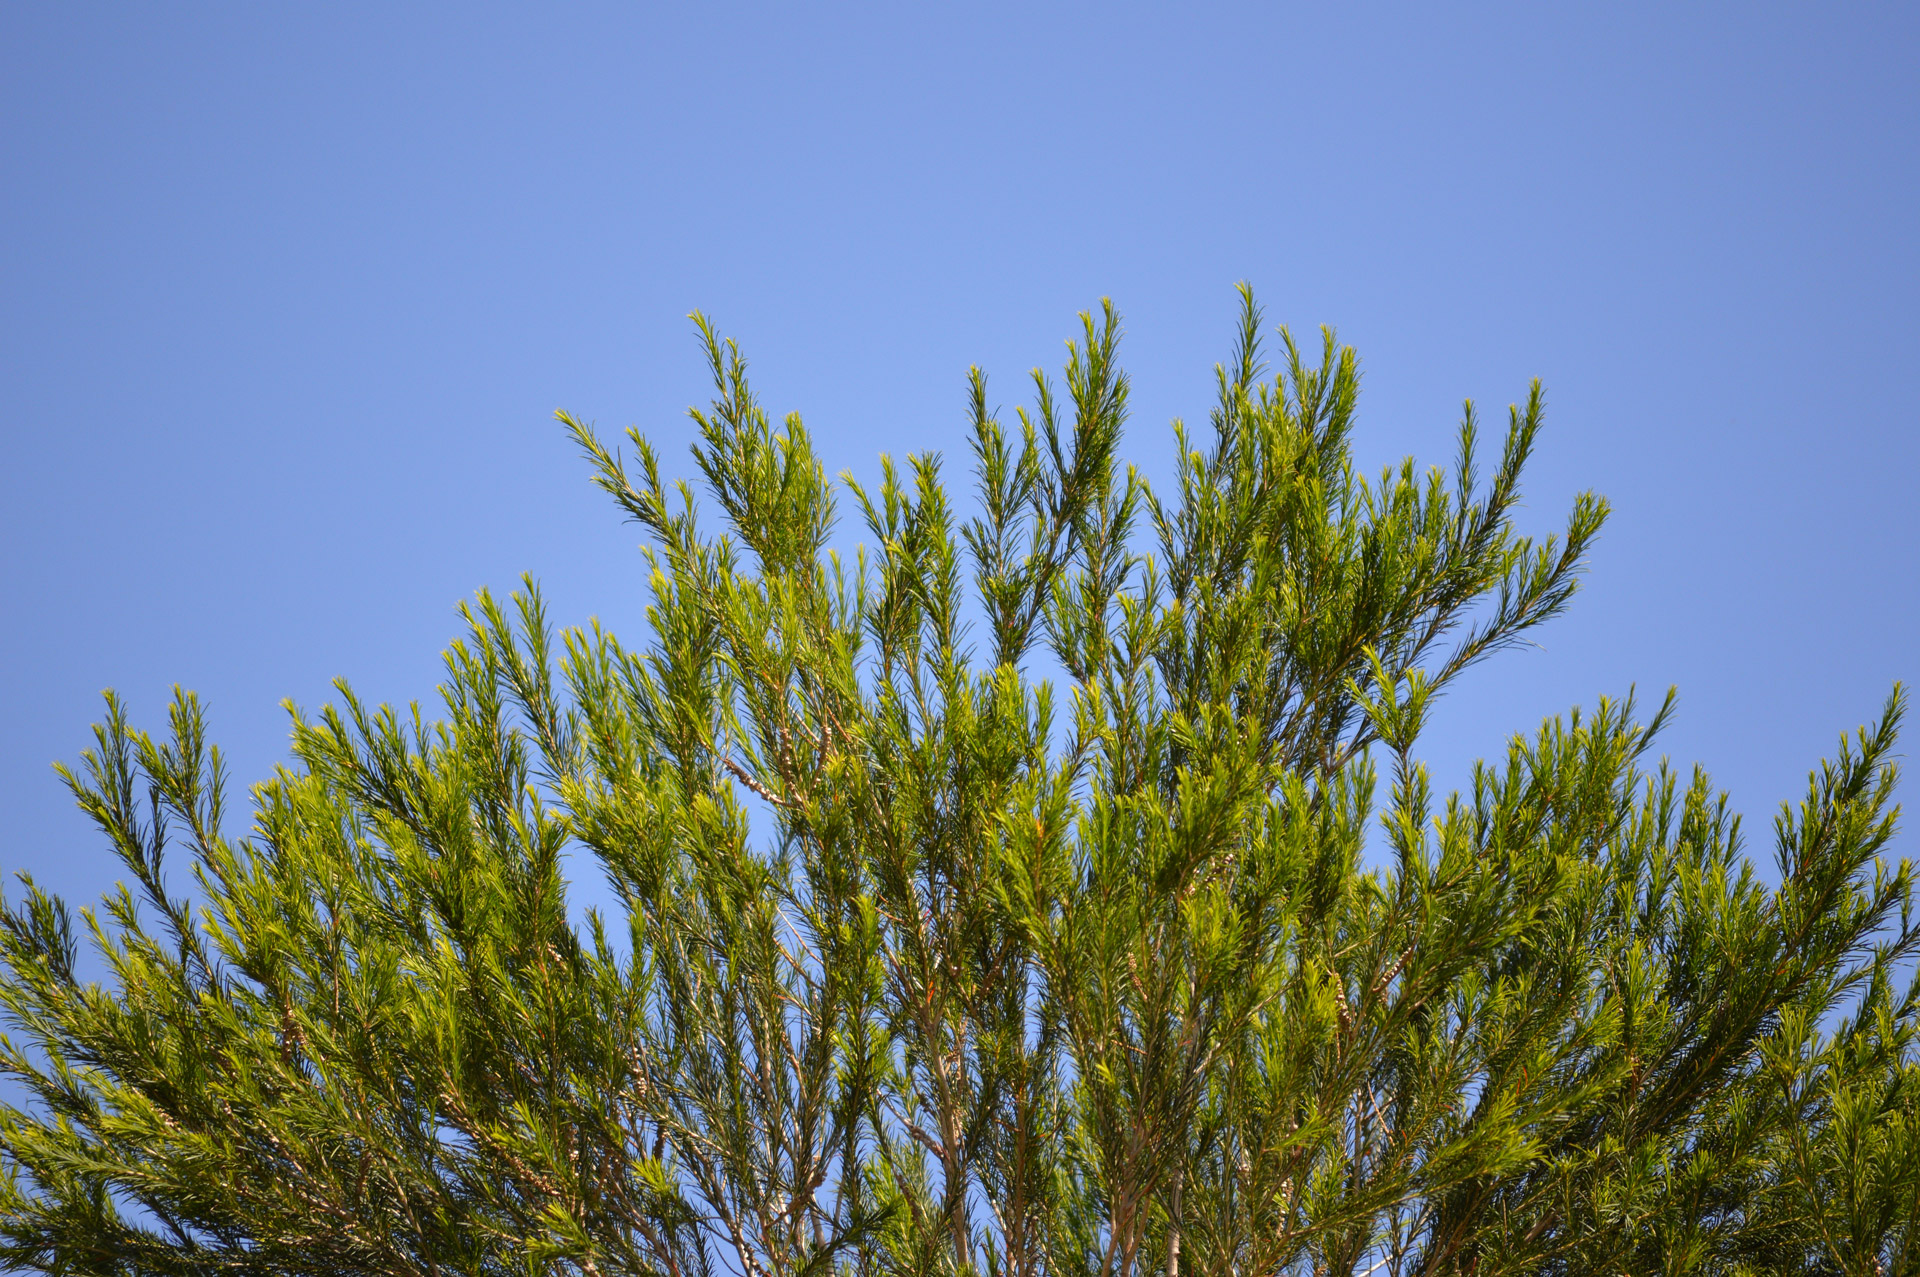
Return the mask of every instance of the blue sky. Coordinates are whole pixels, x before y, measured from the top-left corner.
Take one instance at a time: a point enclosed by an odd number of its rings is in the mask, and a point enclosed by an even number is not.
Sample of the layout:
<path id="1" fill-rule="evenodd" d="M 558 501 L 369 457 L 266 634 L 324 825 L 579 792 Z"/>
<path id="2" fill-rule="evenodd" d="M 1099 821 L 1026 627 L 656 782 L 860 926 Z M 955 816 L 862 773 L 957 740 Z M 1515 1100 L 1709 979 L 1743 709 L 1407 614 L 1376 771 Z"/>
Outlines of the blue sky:
<path id="1" fill-rule="evenodd" d="M 1127 451 L 1151 475 L 1167 473 L 1170 418 L 1204 423 L 1213 362 L 1228 351 L 1237 279 L 1298 332 L 1328 322 L 1359 349 L 1366 375 L 1357 451 L 1369 469 L 1407 454 L 1445 462 L 1465 396 L 1493 419 L 1539 375 L 1551 409 L 1522 522 L 1551 532 L 1579 489 L 1603 491 L 1617 508 L 1573 613 L 1465 682 L 1441 707 L 1426 750 L 1444 783 L 1542 717 L 1629 688 L 1682 694 L 1665 749 L 1729 786 L 1764 860 L 1772 809 L 1899 678 L 1920 679 L 1915 349 L 1920 349 L 1920 11 L 1908 6 L 1523 6 L 837 7 L 32 6 L 0 6 L 0 537 L 0 867 L 92 899 L 116 874 L 48 767 L 78 753 L 111 685 L 153 726 L 175 681 L 200 691 L 241 781 L 284 757 L 283 697 L 317 707 L 341 674 L 375 699 L 430 698 L 459 599 L 535 573 L 562 623 L 596 616 L 637 637 L 642 596 L 635 534 L 596 493 L 550 416 L 563 406 L 615 432 L 637 422 L 677 457 L 705 383 L 685 314 L 698 306 L 744 344 L 769 407 L 802 411 L 831 467 L 871 474 L 878 451 L 962 450 L 964 369 L 979 362 L 1010 410 L 1032 365 L 1058 366 L 1077 311 L 1111 295 L 1126 318 L 1134 410 Z"/>

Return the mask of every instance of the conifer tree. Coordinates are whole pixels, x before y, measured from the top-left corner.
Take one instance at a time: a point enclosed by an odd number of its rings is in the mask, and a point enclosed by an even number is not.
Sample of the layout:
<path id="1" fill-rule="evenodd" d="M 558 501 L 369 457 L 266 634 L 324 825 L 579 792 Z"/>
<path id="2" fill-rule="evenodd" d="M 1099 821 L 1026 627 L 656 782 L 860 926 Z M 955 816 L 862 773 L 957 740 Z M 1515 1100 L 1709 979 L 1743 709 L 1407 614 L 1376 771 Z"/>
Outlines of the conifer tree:
<path id="1" fill-rule="evenodd" d="M 1246 293 L 1207 435 L 1176 426 L 1176 478 L 1159 493 L 1119 459 L 1128 395 L 1112 308 L 1085 316 L 1060 384 L 1035 373 L 1032 406 L 1002 421 L 977 369 L 968 384 L 972 487 L 951 490 L 938 455 L 886 462 L 876 485 L 831 480 L 800 418 L 769 419 L 735 347 L 698 321 L 716 398 L 694 414 L 698 484 L 669 480 L 643 434 L 623 453 L 563 413 L 598 485 L 646 532 L 652 599 L 636 646 L 594 626 L 555 632 L 535 586 L 469 604 L 436 710 L 367 705 L 342 683 L 337 704 L 292 716 L 291 758 L 235 813 L 196 698 L 178 693 L 163 733 L 136 729 L 115 699 L 67 782 L 127 873 L 98 908 L 75 913 L 24 875 L 0 914 L 0 990 L 10 1102 L 0 1106 L 0 1263 L 68 1274 L 646 1274 L 657 1277 L 1275 1277 L 1285 1274 L 1920 1274 L 1920 1007 L 1910 865 L 1890 860 L 1899 689 L 1774 822 L 1775 871 L 1756 869 L 1726 796 L 1654 753 L 1672 698 L 1646 713 L 1630 694 L 1550 722 L 1475 769 L 1466 792 L 1436 796 L 1419 756 L 1423 725 L 1462 671 L 1523 640 L 1569 604 L 1608 507 L 1582 495 L 1554 536 L 1524 535 L 1514 517 L 1544 411 L 1536 383 L 1488 459 L 1469 404 L 1452 467 L 1358 474 L 1349 448 L 1361 378 L 1351 349 L 1279 335 L 1276 371 L 1263 361 L 1261 313 Z M 568 864 L 605 877 L 618 908 L 571 911 Z M 835 553 L 840 518 L 863 548 Z"/>

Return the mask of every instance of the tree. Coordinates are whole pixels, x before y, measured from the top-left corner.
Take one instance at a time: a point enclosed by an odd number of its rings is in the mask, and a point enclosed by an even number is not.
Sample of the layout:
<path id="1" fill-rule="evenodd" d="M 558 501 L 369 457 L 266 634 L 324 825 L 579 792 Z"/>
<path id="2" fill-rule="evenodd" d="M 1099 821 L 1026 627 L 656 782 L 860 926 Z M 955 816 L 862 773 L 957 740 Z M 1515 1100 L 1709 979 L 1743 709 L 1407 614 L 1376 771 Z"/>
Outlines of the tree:
<path id="1" fill-rule="evenodd" d="M 1548 723 L 1440 800 L 1416 755 L 1428 712 L 1459 674 L 1565 609 L 1608 508 L 1582 495 L 1559 536 L 1524 537 L 1512 518 L 1544 402 L 1533 386 L 1484 481 L 1471 404 L 1451 474 L 1406 463 L 1369 482 L 1350 461 L 1359 365 L 1328 333 L 1315 353 L 1282 331 L 1278 374 L 1263 366 L 1260 312 L 1248 293 L 1206 444 L 1177 427 L 1178 479 L 1160 495 L 1117 457 L 1128 392 L 1112 308 L 1084 318 L 1060 387 L 1036 373 L 1034 407 L 1002 423 L 976 369 L 969 388 L 976 512 L 963 519 L 934 455 L 886 465 L 877 487 L 830 483 L 798 416 L 771 424 L 735 347 L 698 321 L 717 391 L 692 450 L 718 529 L 636 431 L 631 462 L 563 413 L 601 486 L 650 537 L 649 634 L 632 649 L 596 625 L 555 635 L 533 583 L 504 602 L 482 593 L 447 656 L 442 718 L 341 699 L 315 716 L 293 712 L 292 763 L 252 790 L 251 832 L 231 832 L 222 764 L 192 695 L 178 694 L 162 736 L 132 728 L 115 699 L 68 783 L 131 879 L 80 918 L 104 978 L 86 979 L 71 911 L 28 880 L 0 917 L 0 983 L 17 1104 L 0 1108 L 0 1256 L 17 1268 L 66 1273 L 644 1273 L 680 1277 L 1111 1277 L 1303 1274 L 1920 1273 L 1920 987 L 1898 985 L 1917 944 L 1909 864 L 1888 864 L 1899 690 L 1776 821 L 1777 886 L 1756 874 L 1725 796 L 1650 755 L 1673 701 L 1643 715 L 1631 695 Z M 571 921 L 564 851 L 604 872 L 620 908 Z M 828 548 L 843 501 L 868 538 L 851 562 Z"/>

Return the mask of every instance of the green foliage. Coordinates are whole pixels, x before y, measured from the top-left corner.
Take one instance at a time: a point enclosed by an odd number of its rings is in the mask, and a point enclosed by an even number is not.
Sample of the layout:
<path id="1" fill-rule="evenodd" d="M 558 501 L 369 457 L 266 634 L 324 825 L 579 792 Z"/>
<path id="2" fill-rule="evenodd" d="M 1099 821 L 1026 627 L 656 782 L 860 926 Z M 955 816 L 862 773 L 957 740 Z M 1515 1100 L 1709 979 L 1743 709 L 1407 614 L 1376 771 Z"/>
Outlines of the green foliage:
<path id="1" fill-rule="evenodd" d="M 1204 446 L 1181 429 L 1173 490 L 1159 495 L 1117 457 L 1127 398 L 1112 310 L 1085 319 L 1060 388 L 1036 373 L 1034 406 L 1003 424 L 972 374 L 973 517 L 955 507 L 934 455 L 886 463 L 877 486 L 830 482 L 798 417 L 770 424 L 734 347 L 700 324 L 717 391 L 693 450 L 717 526 L 636 431 L 631 463 L 565 416 L 600 485 L 648 533 L 652 596 L 645 643 L 630 649 L 597 627 L 554 634 L 532 583 L 506 603 L 482 594 L 447 657 L 443 718 L 341 700 L 293 723 L 292 762 L 254 790 L 252 831 L 234 836 L 195 698 L 178 695 L 163 738 L 131 728 L 116 701 L 68 783 L 130 878 L 78 923 L 99 957 L 83 965 L 73 914 L 27 879 L 0 916 L 0 986 L 16 1105 L 0 1107 L 0 1260 L 59 1274 L 649 1273 L 677 1277 L 1184 1277 L 1296 1274 L 1920 1274 L 1920 989 L 1896 987 L 1917 946 L 1908 864 L 1888 864 L 1899 691 L 1776 822 L 1777 886 L 1755 874 L 1724 796 L 1650 754 L 1670 704 L 1643 718 L 1630 697 L 1549 723 L 1474 772 L 1470 791 L 1437 800 L 1416 754 L 1427 713 L 1460 673 L 1566 607 L 1607 506 L 1583 495 L 1557 537 L 1523 537 L 1512 520 L 1543 413 L 1538 385 L 1513 412 L 1486 481 L 1470 405 L 1453 469 L 1357 475 L 1350 454 L 1359 365 L 1328 333 L 1316 358 L 1283 332 L 1278 374 L 1262 367 L 1260 315 L 1249 295 Z M 577 926 L 568 904 L 568 861 L 603 872 L 619 908 Z M 843 501 L 865 532 L 853 563 L 828 548 Z"/>

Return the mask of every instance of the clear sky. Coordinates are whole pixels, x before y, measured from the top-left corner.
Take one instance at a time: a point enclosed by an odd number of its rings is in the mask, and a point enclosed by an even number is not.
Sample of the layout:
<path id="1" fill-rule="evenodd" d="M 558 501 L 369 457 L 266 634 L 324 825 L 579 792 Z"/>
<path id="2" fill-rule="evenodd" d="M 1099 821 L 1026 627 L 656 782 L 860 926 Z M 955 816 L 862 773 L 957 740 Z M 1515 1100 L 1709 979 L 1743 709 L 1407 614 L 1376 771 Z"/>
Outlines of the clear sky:
<path id="1" fill-rule="evenodd" d="M 594 491 L 550 415 L 563 406 L 614 432 L 637 422 L 680 458 L 704 375 L 684 315 L 697 306 L 743 342 L 769 407 L 802 411 L 831 467 L 871 474 L 878 451 L 963 450 L 963 370 L 979 362 L 1010 410 L 1033 364 L 1057 367 L 1077 312 L 1111 295 L 1125 316 L 1135 404 L 1127 451 L 1151 475 L 1168 471 L 1170 418 L 1204 424 L 1213 362 L 1227 353 L 1240 278 L 1297 331 L 1334 323 L 1366 368 L 1358 452 L 1370 469 L 1406 454 L 1445 462 L 1465 396 L 1493 421 L 1539 375 L 1551 408 L 1522 522 L 1547 533 L 1586 486 L 1617 507 L 1574 612 L 1466 682 L 1441 708 L 1427 751 L 1444 782 L 1544 716 L 1630 687 L 1683 696 L 1667 751 L 1708 765 L 1750 817 L 1751 850 L 1767 859 L 1771 810 L 1898 679 L 1920 680 L 1915 349 L 1920 349 L 1920 8 L 1891 6 L 1560 6 L 1004 6 L 121 6 L 0 4 L 0 431 L 0 866 L 90 899 L 117 875 L 48 767 L 78 754 L 110 685 L 153 727 L 175 681 L 198 690 L 243 782 L 284 757 L 283 697 L 317 707 L 341 674 L 374 699 L 430 698 L 459 599 L 535 573 L 563 624 L 596 616 L 637 638 L 642 594 L 635 534 Z"/>

